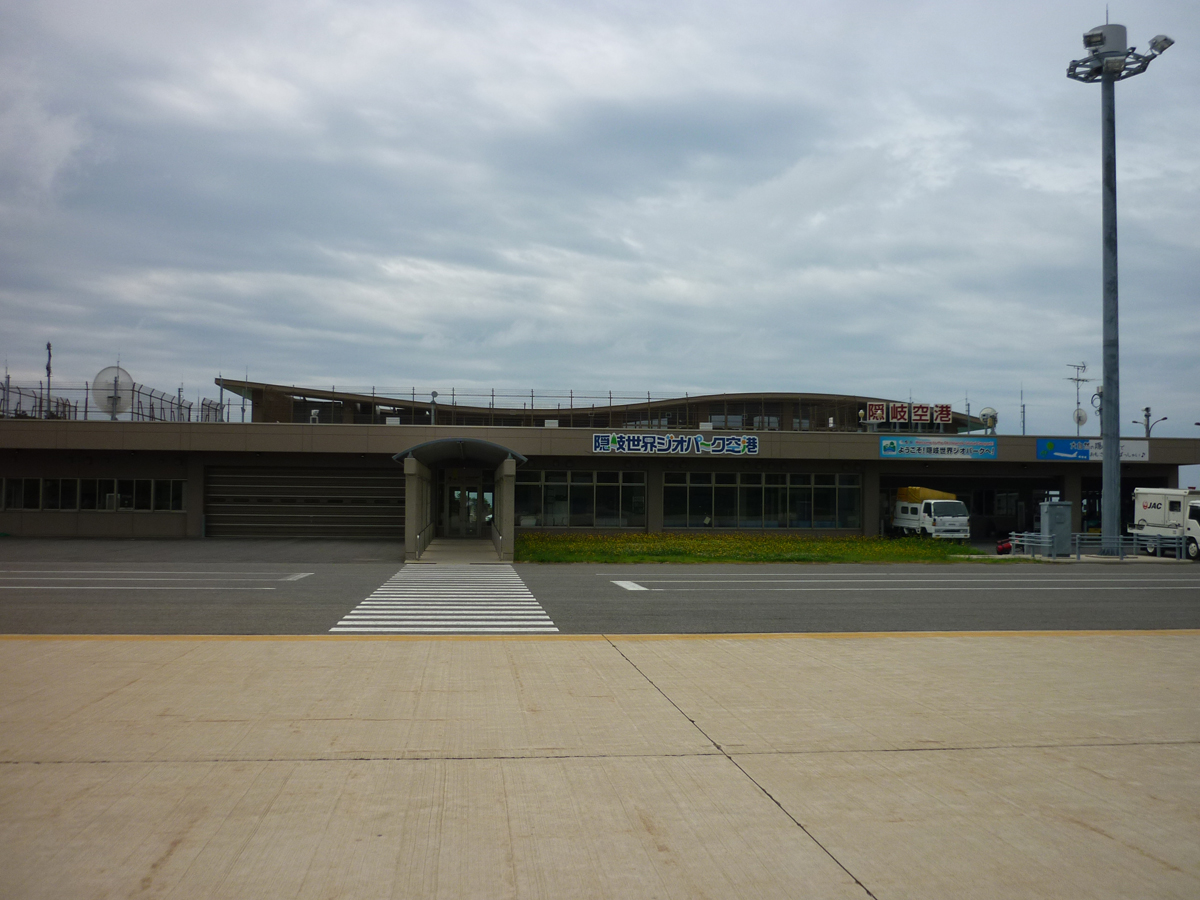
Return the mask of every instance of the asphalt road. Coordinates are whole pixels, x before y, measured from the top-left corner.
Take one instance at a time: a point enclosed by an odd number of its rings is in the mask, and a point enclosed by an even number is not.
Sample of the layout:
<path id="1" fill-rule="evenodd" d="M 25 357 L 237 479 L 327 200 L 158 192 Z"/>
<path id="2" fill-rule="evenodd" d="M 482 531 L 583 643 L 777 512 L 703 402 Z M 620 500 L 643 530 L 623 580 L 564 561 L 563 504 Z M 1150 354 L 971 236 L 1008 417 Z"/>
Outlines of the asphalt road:
<path id="1" fill-rule="evenodd" d="M 934 565 L 576 566 L 517 566 L 519 573 L 559 628 L 566 631 L 616 633 L 981 631 L 1000 630 L 1122 630 L 1200 628 L 1200 565 L 1169 563 L 1090 564 L 962 563 Z"/>
<path id="2" fill-rule="evenodd" d="M 961 563 L 934 565 L 657 565 L 627 566 L 518 564 L 515 569 L 561 633 L 730 633 L 1047 630 L 1129 630 L 1200 628 L 1200 565 L 1170 562 L 1108 564 Z M 400 549 L 387 543 L 305 542 L 73 542 L 0 541 L 0 634 L 325 634 L 401 568 Z"/>

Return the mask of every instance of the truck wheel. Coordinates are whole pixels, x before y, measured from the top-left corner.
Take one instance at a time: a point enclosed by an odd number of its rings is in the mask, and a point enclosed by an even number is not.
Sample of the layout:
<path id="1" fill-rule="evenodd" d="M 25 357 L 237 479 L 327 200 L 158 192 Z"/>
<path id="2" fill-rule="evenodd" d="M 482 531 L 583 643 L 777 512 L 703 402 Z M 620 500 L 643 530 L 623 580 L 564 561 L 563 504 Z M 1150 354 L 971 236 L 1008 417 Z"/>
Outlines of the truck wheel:
<path id="1" fill-rule="evenodd" d="M 1188 559 L 1194 562 L 1200 561 L 1200 545 L 1195 538 L 1189 538 L 1187 542 L 1186 553 Z"/>

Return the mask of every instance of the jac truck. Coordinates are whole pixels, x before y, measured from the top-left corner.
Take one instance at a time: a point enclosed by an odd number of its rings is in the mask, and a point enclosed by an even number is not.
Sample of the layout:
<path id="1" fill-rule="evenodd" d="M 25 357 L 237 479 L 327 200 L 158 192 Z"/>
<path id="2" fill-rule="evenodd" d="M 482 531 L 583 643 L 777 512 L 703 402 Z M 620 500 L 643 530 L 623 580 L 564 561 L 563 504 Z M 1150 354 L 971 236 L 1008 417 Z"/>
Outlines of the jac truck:
<path id="1" fill-rule="evenodd" d="M 892 516 L 891 531 L 901 534 L 919 534 L 940 539 L 968 540 L 970 536 L 969 512 L 965 504 L 953 494 L 920 487 L 905 487 L 898 490 Z"/>
<path id="2" fill-rule="evenodd" d="M 1133 493 L 1134 521 L 1127 529 L 1128 533 L 1144 537 L 1184 538 L 1186 556 L 1193 561 L 1200 559 L 1200 492 L 1177 489 L 1149 488 L 1135 488 Z M 1147 552 L 1156 552 L 1152 545 Z"/>

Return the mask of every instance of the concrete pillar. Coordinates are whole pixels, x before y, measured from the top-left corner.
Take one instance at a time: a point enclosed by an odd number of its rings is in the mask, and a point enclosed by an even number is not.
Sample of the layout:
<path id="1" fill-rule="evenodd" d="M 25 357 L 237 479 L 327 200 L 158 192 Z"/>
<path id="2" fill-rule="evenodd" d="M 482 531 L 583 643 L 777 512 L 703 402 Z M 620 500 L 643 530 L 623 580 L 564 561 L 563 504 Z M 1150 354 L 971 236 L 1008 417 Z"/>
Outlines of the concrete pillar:
<path id="1" fill-rule="evenodd" d="M 187 466 L 186 497 L 186 516 L 185 533 L 187 538 L 200 538 L 205 536 L 204 521 L 204 469 L 202 461 L 194 456 L 189 456 Z"/>
<path id="2" fill-rule="evenodd" d="M 865 536 L 877 536 L 880 532 L 879 510 L 880 496 L 880 481 L 878 467 L 868 465 L 865 470 L 862 477 L 862 489 L 861 493 L 863 532 Z"/>
<path id="3" fill-rule="evenodd" d="M 417 460 L 410 456 L 404 459 L 405 483 L 405 560 L 418 560 L 428 543 L 431 536 L 433 517 L 433 491 L 431 471 Z"/>
<path id="4" fill-rule="evenodd" d="M 1062 477 L 1062 496 L 1064 501 L 1070 503 L 1071 517 L 1071 533 L 1076 534 L 1082 532 L 1082 477 L 1080 472 L 1068 470 Z"/>
<path id="5" fill-rule="evenodd" d="M 510 561 L 514 560 L 515 538 L 515 481 L 516 461 L 511 457 L 502 461 L 495 471 L 495 482 L 493 499 L 494 511 L 493 537 L 499 558 L 503 561 Z"/>
<path id="6" fill-rule="evenodd" d="M 647 532 L 652 533 L 661 532 L 663 528 L 663 473 L 661 469 L 650 469 L 646 474 L 646 510 Z"/>

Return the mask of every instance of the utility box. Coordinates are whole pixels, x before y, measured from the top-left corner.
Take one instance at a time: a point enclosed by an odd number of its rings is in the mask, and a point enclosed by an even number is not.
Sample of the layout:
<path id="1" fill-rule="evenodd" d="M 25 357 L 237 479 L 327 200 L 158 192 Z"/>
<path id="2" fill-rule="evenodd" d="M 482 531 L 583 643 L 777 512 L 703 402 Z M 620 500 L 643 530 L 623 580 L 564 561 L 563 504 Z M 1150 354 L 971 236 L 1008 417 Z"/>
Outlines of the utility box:
<path id="1" fill-rule="evenodd" d="M 1041 535 L 1043 539 L 1044 554 L 1051 556 L 1068 556 L 1071 552 L 1071 503 L 1062 501 L 1045 501 L 1040 504 Z"/>

